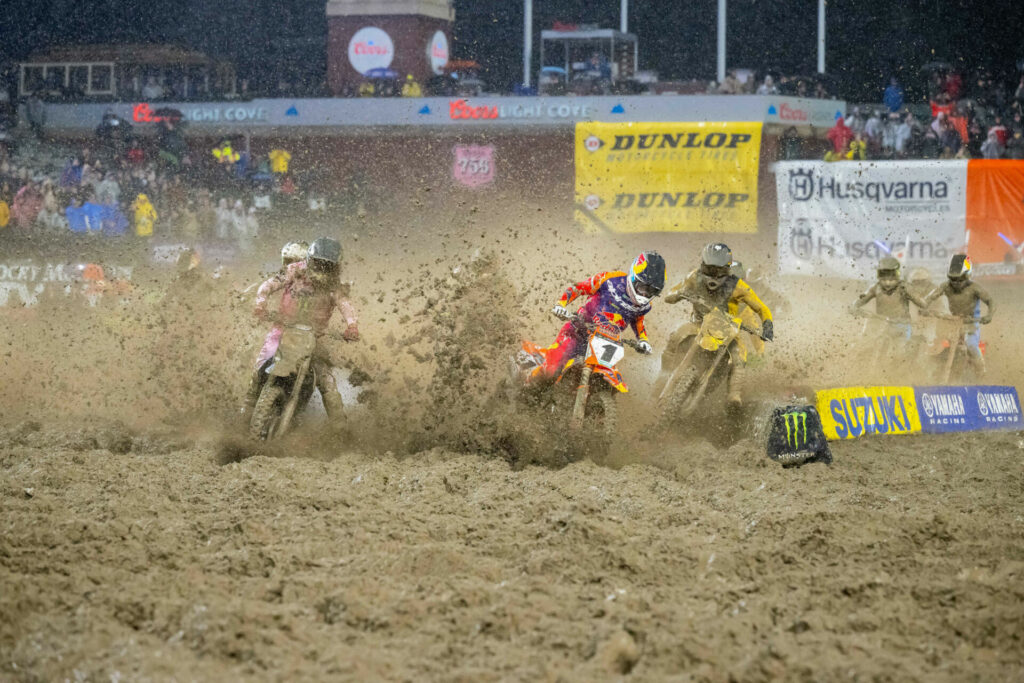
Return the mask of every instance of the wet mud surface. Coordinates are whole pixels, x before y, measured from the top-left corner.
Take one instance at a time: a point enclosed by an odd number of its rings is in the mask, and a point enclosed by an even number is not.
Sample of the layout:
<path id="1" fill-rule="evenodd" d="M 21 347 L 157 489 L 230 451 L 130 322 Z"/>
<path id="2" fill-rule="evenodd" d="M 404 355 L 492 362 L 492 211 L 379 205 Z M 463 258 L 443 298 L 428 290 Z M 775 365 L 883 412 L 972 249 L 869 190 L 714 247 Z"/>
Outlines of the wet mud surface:
<path id="1" fill-rule="evenodd" d="M 352 453 L 339 443 L 306 457 L 258 457 L 220 466 L 213 445 L 134 437 L 128 450 L 104 434 L 29 426 L 6 430 L 0 456 L 0 678 L 7 680 L 368 680 L 597 680 L 629 673 L 639 680 L 1012 680 L 1024 675 L 1024 478 L 1019 467 L 1024 445 L 1011 434 L 946 439 L 909 437 L 837 445 L 835 465 L 784 470 L 765 459 L 756 443 L 742 442 L 723 452 L 698 443 L 665 451 L 651 462 L 608 468 L 586 460 L 558 469 L 532 466 L 514 470 L 501 458 L 433 450 L 405 457 Z"/>
<path id="2" fill-rule="evenodd" d="M 127 300 L 90 307 L 65 297 L 0 312 L 4 327 L 0 381 L 19 390 L 0 392 L 0 681 L 333 680 L 816 680 L 927 681 L 1024 679 L 1024 437 L 1017 433 L 880 438 L 834 445 L 835 465 L 783 469 L 766 458 L 754 422 L 699 421 L 671 440 L 649 430 L 649 389 L 658 361 L 630 354 L 620 367 L 632 391 L 620 400 L 621 439 L 596 449 L 576 441 L 560 419 L 508 412 L 499 390 L 519 338 L 548 344 L 560 326 L 545 313 L 566 285 L 604 270 L 623 268 L 642 246 L 665 253 L 672 282 L 684 277 L 703 238 L 579 236 L 563 254 L 551 251 L 573 227 L 548 221 L 544 207 L 528 207 L 503 217 L 458 204 L 445 220 L 344 224 L 340 231 L 363 339 L 333 349 L 362 392 L 343 429 L 324 430 L 317 415 L 308 415 L 297 436 L 262 448 L 238 437 L 236 410 L 264 331 L 250 321 L 252 284 L 275 258 L 232 266 L 220 278 L 174 283 L 167 274 L 142 275 Z M 872 342 L 844 311 L 862 288 L 846 283 L 781 282 L 775 341 L 766 360 L 750 369 L 751 407 L 814 387 L 923 381 L 907 364 L 855 361 Z M 988 329 L 990 382 L 1019 385 L 1018 294 L 1009 286 L 993 288 L 1001 316 Z M 656 350 L 688 311 L 658 304 L 646 323 Z M 732 245 L 749 266 L 751 245 Z"/>

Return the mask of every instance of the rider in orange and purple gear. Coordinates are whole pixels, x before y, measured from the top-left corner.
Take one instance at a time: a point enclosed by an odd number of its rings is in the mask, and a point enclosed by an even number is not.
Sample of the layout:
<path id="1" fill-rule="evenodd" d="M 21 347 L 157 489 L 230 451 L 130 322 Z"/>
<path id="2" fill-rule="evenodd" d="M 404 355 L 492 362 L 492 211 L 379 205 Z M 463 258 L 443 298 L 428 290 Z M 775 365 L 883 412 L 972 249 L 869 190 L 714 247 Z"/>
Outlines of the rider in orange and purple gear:
<path id="1" fill-rule="evenodd" d="M 652 300 L 660 294 L 665 282 L 665 261 L 657 252 L 649 251 L 640 254 L 633 263 L 628 273 L 621 271 L 603 272 L 567 288 L 552 310 L 553 315 L 564 319 L 568 314 L 567 307 L 582 294 L 589 297 L 576 313 L 586 321 L 613 325 L 621 329 L 631 326 L 639 341 L 638 351 L 647 354 L 651 353 L 652 348 L 647 338 L 643 317 L 651 310 Z M 581 344 L 587 341 L 570 320 L 561 329 L 553 345 L 541 350 L 546 362 L 533 370 L 530 379 L 556 377 Z"/>

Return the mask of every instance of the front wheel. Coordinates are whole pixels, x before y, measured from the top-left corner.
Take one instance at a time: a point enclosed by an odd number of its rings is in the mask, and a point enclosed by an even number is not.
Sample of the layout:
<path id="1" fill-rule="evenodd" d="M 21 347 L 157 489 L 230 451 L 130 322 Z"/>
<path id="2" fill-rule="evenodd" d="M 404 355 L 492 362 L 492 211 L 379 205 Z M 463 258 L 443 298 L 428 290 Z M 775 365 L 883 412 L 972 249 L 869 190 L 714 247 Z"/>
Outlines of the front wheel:
<path id="1" fill-rule="evenodd" d="M 266 440 L 277 436 L 276 432 L 279 424 L 284 406 L 284 389 L 271 377 L 264 386 L 253 410 L 250 422 L 250 435 L 259 440 Z"/>
<path id="2" fill-rule="evenodd" d="M 661 415 L 663 423 L 667 425 L 686 416 L 689 412 L 686 405 L 701 374 L 701 368 L 694 361 L 689 366 L 683 369 L 671 390 L 670 394 L 663 400 Z"/>
<path id="3" fill-rule="evenodd" d="M 600 391 L 595 398 L 598 400 L 603 414 L 602 419 L 601 430 L 605 438 L 610 441 L 617 436 L 617 408 L 615 404 L 615 395 L 610 392 L 604 391 Z"/>

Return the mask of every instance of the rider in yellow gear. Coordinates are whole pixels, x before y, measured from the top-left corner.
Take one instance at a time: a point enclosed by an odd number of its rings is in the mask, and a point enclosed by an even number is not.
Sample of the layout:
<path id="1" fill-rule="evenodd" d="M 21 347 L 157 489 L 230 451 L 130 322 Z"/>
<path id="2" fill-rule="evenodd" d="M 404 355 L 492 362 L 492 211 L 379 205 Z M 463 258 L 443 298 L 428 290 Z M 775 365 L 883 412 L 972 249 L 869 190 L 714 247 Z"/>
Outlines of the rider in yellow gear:
<path id="1" fill-rule="evenodd" d="M 733 264 L 732 252 L 726 244 L 714 243 L 703 248 L 701 266 L 691 272 L 684 281 L 671 288 L 665 298 L 665 303 L 674 304 L 685 299 L 691 302 L 693 311 L 690 322 L 683 325 L 670 335 L 667 346 L 662 355 L 660 374 L 654 388 L 654 395 L 659 396 L 673 370 L 681 361 L 685 353 L 685 341 L 698 333 L 705 314 L 717 307 L 734 317 L 741 317 L 741 307 L 747 307 L 755 314 L 762 329 L 761 339 L 771 341 L 774 335 L 772 313 L 748 284 L 737 275 L 730 272 Z M 744 370 L 743 350 L 735 345 L 730 348 L 731 368 L 728 383 L 728 401 L 734 405 L 742 405 L 742 389 Z"/>

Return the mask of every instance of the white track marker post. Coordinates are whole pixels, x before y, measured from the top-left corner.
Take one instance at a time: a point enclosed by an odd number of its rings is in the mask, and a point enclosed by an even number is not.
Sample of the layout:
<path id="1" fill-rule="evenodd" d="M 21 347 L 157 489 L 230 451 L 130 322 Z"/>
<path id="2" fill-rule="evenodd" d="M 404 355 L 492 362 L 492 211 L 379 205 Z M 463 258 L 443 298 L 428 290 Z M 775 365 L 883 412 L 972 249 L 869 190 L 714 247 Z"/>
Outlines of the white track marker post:
<path id="1" fill-rule="evenodd" d="M 621 0 L 620 11 L 620 33 L 628 33 L 628 0 Z"/>

